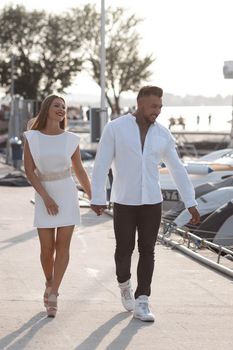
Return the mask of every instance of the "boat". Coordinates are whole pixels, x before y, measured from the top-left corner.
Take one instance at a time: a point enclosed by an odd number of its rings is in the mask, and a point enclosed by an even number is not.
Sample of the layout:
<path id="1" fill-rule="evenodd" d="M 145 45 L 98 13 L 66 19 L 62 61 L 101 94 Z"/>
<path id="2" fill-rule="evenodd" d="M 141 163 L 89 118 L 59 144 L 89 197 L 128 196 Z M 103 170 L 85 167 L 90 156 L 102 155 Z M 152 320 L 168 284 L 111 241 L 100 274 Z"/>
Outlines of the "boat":
<path id="1" fill-rule="evenodd" d="M 233 176 L 233 149 L 227 148 L 223 150 L 211 152 L 207 155 L 195 160 L 183 162 L 183 163 L 189 174 L 189 177 L 195 189 L 199 186 L 204 185 L 208 183 L 214 183 L 222 181 L 229 177 Z M 160 171 L 160 183 L 164 201 L 163 206 L 164 212 L 175 208 L 181 199 L 176 187 L 175 183 L 172 178 L 167 168 L 162 164 Z"/>
<path id="2" fill-rule="evenodd" d="M 227 247 L 233 249 L 233 200 L 230 200 L 216 210 L 204 220 L 198 228 L 193 232 L 195 235 L 219 245 Z"/>
<path id="3" fill-rule="evenodd" d="M 206 218 L 212 213 L 220 207 L 226 203 L 232 200 L 233 200 L 233 186 L 228 186 L 230 187 L 222 187 L 208 193 L 197 198 L 198 208 L 201 217 L 201 221 L 202 221 Z M 173 223 L 174 224 L 179 227 L 188 226 L 189 228 L 189 222 L 191 218 L 191 214 L 189 213 L 188 209 L 184 209 L 176 218 Z"/>

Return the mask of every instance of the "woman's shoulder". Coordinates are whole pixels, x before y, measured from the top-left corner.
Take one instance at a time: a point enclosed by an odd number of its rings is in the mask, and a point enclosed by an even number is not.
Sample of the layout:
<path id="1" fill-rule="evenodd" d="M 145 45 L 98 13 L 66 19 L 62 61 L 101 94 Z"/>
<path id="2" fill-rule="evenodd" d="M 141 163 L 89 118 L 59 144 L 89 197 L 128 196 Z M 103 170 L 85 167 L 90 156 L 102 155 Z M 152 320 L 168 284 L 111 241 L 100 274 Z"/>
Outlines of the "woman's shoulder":
<path id="1" fill-rule="evenodd" d="M 30 139 L 34 136 L 38 134 L 38 131 L 36 130 L 26 130 L 28 131 L 24 131 L 23 134 L 26 139 Z"/>
<path id="2" fill-rule="evenodd" d="M 75 151 L 79 145 L 80 143 L 80 138 L 78 134 L 73 132 L 67 131 L 65 131 L 67 138 L 68 149 L 71 156 L 72 156 Z"/>
<path id="3" fill-rule="evenodd" d="M 78 144 L 79 146 L 80 140 L 80 136 L 76 133 L 68 131 L 65 131 L 66 134 L 68 139 L 68 145 L 69 143 L 72 148 L 74 147 L 77 148 Z"/>
<path id="4" fill-rule="evenodd" d="M 28 130 L 24 131 L 24 134 L 32 134 L 35 133 L 33 134 L 38 133 L 38 130 L 26 129 Z"/>
<path id="5" fill-rule="evenodd" d="M 69 138 L 74 139 L 78 139 L 79 141 L 80 137 L 77 133 L 76 133 L 69 131 L 65 131 L 65 132 Z"/>

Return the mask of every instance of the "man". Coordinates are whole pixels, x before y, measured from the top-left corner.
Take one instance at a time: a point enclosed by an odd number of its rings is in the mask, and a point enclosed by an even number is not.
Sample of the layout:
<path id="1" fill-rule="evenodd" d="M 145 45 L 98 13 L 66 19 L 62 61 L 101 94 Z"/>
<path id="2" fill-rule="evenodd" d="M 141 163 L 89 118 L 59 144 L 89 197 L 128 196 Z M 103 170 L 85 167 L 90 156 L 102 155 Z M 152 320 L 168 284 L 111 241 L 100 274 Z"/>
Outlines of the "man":
<path id="1" fill-rule="evenodd" d="M 159 174 L 158 167 L 161 160 L 166 164 L 174 179 L 182 199 L 192 216 L 190 223 L 199 224 L 200 218 L 196 205 L 194 190 L 186 171 L 179 158 L 175 149 L 175 141 L 169 130 L 160 124 L 156 120 L 161 111 L 163 90 L 155 86 L 145 86 L 139 92 L 137 98 L 137 110 L 132 114 L 128 114 L 108 123 L 105 127 L 99 144 L 92 176 L 92 195 L 91 206 L 97 215 L 101 215 L 106 207 L 106 193 L 105 188 L 106 178 L 110 168 L 112 166 L 113 178 L 111 197 L 113 204 L 113 218 L 116 243 L 115 258 L 117 278 L 121 292 L 121 300 L 126 310 L 133 311 L 134 317 L 144 321 L 154 321 L 154 316 L 150 310 L 148 301 L 151 291 L 151 284 L 154 266 L 154 250 L 161 219 L 162 196 L 159 181 Z M 131 256 L 134 250 L 136 229 L 138 234 L 138 241 L 139 259 L 137 269 L 137 287 L 133 296 L 130 278 Z"/>

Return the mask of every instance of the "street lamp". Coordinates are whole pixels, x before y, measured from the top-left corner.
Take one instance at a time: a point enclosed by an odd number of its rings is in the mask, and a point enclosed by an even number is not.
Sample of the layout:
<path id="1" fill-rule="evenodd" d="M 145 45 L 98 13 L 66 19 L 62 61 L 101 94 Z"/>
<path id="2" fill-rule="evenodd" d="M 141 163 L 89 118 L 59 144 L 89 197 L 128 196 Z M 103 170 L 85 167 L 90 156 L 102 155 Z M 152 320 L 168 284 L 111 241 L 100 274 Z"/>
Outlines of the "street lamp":
<path id="1" fill-rule="evenodd" d="M 100 114 L 101 134 L 103 129 L 103 128 L 107 121 L 106 96 L 105 98 L 105 1 L 101 0 L 101 25 L 100 23 L 101 29 L 101 37 L 100 58 L 100 73 L 101 93 L 101 101 Z"/>

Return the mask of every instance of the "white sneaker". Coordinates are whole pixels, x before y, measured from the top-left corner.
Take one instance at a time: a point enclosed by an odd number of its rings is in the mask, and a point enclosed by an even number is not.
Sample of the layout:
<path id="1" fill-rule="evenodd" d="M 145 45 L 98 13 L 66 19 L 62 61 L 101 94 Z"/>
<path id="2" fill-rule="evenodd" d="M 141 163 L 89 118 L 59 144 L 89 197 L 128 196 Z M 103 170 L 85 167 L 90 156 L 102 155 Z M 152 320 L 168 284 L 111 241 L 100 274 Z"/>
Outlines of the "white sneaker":
<path id="1" fill-rule="evenodd" d="M 134 318 L 137 318 L 141 320 L 142 321 L 150 322 L 154 322 L 155 318 L 153 314 L 150 310 L 148 303 L 148 296 L 144 295 L 140 295 L 135 301 L 134 315 L 133 313 Z"/>
<path id="2" fill-rule="evenodd" d="M 133 311 L 134 309 L 134 307 L 135 301 L 130 279 L 129 281 L 127 281 L 123 283 L 119 283 L 119 285 L 121 293 L 121 300 L 124 307 L 127 311 Z"/>

